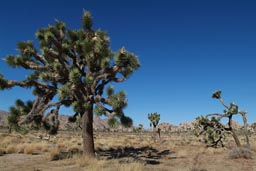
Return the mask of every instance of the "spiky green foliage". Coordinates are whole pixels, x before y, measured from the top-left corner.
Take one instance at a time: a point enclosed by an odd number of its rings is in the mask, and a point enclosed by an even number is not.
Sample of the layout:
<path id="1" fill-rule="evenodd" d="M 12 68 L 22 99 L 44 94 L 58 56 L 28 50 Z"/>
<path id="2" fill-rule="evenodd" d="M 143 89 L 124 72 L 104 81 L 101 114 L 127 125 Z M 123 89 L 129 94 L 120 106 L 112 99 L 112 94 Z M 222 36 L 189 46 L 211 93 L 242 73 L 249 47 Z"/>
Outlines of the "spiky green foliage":
<path id="1" fill-rule="evenodd" d="M 14 130 L 20 133 L 24 134 L 28 132 L 27 128 L 20 125 L 19 123 L 22 117 L 26 116 L 28 114 L 32 107 L 33 103 L 32 101 L 29 101 L 25 103 L 22 100 L 18 99 L 15 101 L 15 105 L 10 107 L 9 110 L 10 114 L 7 119 L 8 119 L 8 124 L 10 128 L 10 130 Z M 38 124 L 38 122 L 33 123 L 35 124 Z M 35 125 L 37 126 L 39 125 Z"/>
<path id="2" fill-rule="evenodd" d="M 223 141 L 225 137 L 226 132 L 225 127 L 221 124 L 219 120 L 218 120 L 214 117 L 210 118 L 204 117 L 202 116 L 197 118 L 196 119 L 194 123 L 194 132 L 196 136 L 200 136 L 203 135 L 204 137 L 204 142 L 210 147 L 224 147 Z"/>
<path id="3" fill-rule="evenodd" d="M 247 128 L 247 120 L 245 115 L 248 112 L 239 110 L 238 105 L 237 105 L 233 102 L 228 105 L 226 104 L 222 98 L 220 89 L 218 90 L 213 93 L 212 98 L 218 99 L 223 106 L 225 107 L 224 112 L 223 114 L 216 113 L 214 114 L 209 114 L 203 117 L 203 116 L 196 118 L 194 125 L 195 130 L 194 130 L 196 135 L 198 136 L 200 135 L 204 135 L 205 144 L 206 143 L 210 146 L 215 147 L 222 146 L 223 148 L 223 140 L 226 134 L 228 133 L 232 135 L 237 146 L 241 146 L 240 142 L 233 128 L 232 121 L 233 116 L 239 114 L 242 116 L 244 123 L 244 132 L 248 146 L 250 146 Z M 228 122 L 227 126 L 220 121 L 224 118 L 228 118 Z"/>
<path id="4" fill-rule="evenodd" d="M 109 124 L 107 125 L 111 128 L 115 128 L 121 123 L 115 118 L 110 118 L 107 123 Z"/>
<path id="5" fill-rule="evenodd" d="M 212 94 L 212 98 L 220 99 L 221 97 L 221 90 L 217 90 Z"/>
<path id="6" fill-rule="evenodd" d="M 130 117 L 122 115 L 120 119 L 121 124 L 126 128 L 131 127 L 133 125 L 133 121 Z"/>
<path id="7" fill-rule="evenodd" d="M 140 65 L 139 61 L 135 55 L 122 48 L 114 53 L 110 48 L 110 40 L 106 32 L 99 30 L 94 30 L 93 26 L 92 15 L 88 12 L 84 12 L 82 19 L 81 29 L 75 30 L 68 29 L 64 22 L 56 21 L 54 25 L 50 25 L 45 28 L 40 28 L 35 35 L 38 41 L 39 47 L 39 51 L 32 41 L 25 41 L 17 43 L 18 55 L 10 55 L 6 57 L 6 62 L 12 67 L 17 68 L 21 67 L 31 71 L 29 75 L 21 81 L 9 80 L 0 75 L 0 89 L 10 88 L 17 86 L 27 88 L 31 88 L 33 93 L 37 97 L 31 110 L 25 119 L 24 123 L 30 122 L 34 116 L 38 113 L 42 115 L 49 109 L 53 108 L 57 114 L 61 106 L 69 106 L 73 107 L 74 111 L 79 114 L 81 118 L 84 118 L 84 133 L 90 133 L 84 141 L 93 142 L 92 138 L 92 119 L 93 109 L 96 105 L 98 113 L 113 117 L 118 117 L 121 122 L 130 120 L 126 118 L 122 110 L 127 104 L 124 91 L 114 93 L 113 89 L 108 89 L 107 94 L 107 98 L 103 96 L 107 85 L 113 82 L 124 82 L 134 71 L 138 69 Z M 90 156 L 94 151 L 90 150 Z"/>
<path id="8" fill-rule="evenodd" d="M 94 109 L 94 113 L 99 116 L 105 115 L 106 111 L 106 109 L 102 106 L 96 106 Z"/>
<path id="9" fill-rule="evenodd" d="M 126 99 L 126 95 L 124 91 L 121 91 L 117 93 L 108 97 L 109 104 L 115 108 L 122 108 L 126 107 L 127 103 Z"/>
<path id="10" fill-rule="evenodd" d="M 58 117 L 53 111 L 55 110 L 51 110 L 46 116 L 40 115 L 42 114 L 37 114 L 32 117 L 29 123 L 25 124 L 26 125 L 22 124 L 22 120 L 29 114 L 33 107 L 33 101 L 27 101 L 26 103 L 19 99 L 15 101 L 15 105 L 10 107 L 9 112 L 10 110 L 10 114 L 8 117 L 8 122 L 10 129 L 11 129 L 23 134 L 28 133 L 30 129 L 35 130 L 33 129 L 39 130 L 37 129 L 43 128 L 51 135 L 52 135 L 56 134 L 59 126 L 59 122 Z"/>
<path id="11" fill-rule="evenodd" d="M 1 73 L 0 74 L 0 90 L 2 90 L 6 88 L 8 88 L 8 84 L 7 79 L 6 81 Z"/>
<path id="12" fill-rule="evenodd" d="M 69 117 L 68 120 L 68 124 L 67 122 L 66 126 L 71 129 L 71 126 L 73 130 L 75 130 L 82 129 L 81 125 L 82 123 L 82 119 L 80 114 L 79 113 L 75 113 L 74 115 Z M 69 125 L 71 124 L 74 126 Z"/>
<path id="13" fill-rule="evenodd" d="M 113 86 L 109 86 L 106 91 L 107 92 L 107 96 L 111 97 L 112 96 L 114 95 L 114 87 Z"/>

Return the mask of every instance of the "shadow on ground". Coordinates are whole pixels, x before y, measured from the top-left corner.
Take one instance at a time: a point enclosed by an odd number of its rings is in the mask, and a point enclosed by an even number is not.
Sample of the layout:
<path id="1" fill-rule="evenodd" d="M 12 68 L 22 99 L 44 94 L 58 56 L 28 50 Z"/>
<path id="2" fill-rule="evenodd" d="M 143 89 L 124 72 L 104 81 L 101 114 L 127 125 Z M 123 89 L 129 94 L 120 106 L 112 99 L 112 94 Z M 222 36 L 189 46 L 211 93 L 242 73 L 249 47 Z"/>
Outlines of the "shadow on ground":
<path id="1" fill-rule="evenodd" d="M 147 146 L 145 147 L 136 148 L 132 147 L 114 148 L 106 149 L 108 150 L 98 149 L 96 151 L 97 155 L 100 157 L 106 158 L 107 160 L 114 159 L 124 159 L 120 161 L 122 162 L 126 162 L 127 163 L 136 161 L 141 162 L 147 164 L 156 165 L 160 164 L 160 161 L 159 160 L 165 156 L 171 154 L 170 150 L 168 150 L 158 151 L 157 149 L 150 147 Z"/>

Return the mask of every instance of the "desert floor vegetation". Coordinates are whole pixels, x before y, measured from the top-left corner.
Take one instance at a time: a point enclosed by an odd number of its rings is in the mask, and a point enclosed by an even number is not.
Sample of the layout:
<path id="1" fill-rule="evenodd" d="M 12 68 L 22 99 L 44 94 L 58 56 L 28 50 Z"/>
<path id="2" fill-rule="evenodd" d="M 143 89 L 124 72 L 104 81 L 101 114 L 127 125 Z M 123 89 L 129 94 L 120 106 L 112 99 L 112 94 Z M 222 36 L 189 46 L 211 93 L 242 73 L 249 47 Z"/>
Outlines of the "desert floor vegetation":
<path id="1" fill-rule="evenodd" d="M 227 137 L 226 143 L 224 148 L 207 148 L 203 142 L 192 134 L 162 134 L 160 139 L 155 140 L 149 132 L 142 133 L 110 132 L 95 132 L 96 159 L 88 158 L 82 156 L 82 141 L 80 132 L 61 131 L 56 138 L 52 137 L 49 139 L 39 139 L 39 135 L 45 134 L 36 132 L 25 135 L 16 134 L 0 133 L 0 170 L 7 171 L 25 170 L 40 171 L 56 171 L 60 170 L 69 171 L 135 171 L 153 170 L 168 171 L 218 171 L 216 170 L 238 171 L 245 170 L 252 171 L 256 170 L 256 137 L 251 136 L 251 150 L 237 149 L 231 137 Z"/>

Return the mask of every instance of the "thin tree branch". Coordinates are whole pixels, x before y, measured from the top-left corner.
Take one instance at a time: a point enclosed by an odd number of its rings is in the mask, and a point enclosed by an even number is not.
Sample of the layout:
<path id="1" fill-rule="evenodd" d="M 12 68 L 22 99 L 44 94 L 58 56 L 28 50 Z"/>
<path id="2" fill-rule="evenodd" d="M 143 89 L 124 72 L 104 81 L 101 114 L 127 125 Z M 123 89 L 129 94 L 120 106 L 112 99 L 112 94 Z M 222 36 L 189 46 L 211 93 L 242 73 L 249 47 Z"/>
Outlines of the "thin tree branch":
<path id="1" fill-rule="evenodd" d="M 224 107 L 228 109 L 230 107 L 228 106 L 227 106 L 222 98 L 219 98 L 219 100 Z"/>

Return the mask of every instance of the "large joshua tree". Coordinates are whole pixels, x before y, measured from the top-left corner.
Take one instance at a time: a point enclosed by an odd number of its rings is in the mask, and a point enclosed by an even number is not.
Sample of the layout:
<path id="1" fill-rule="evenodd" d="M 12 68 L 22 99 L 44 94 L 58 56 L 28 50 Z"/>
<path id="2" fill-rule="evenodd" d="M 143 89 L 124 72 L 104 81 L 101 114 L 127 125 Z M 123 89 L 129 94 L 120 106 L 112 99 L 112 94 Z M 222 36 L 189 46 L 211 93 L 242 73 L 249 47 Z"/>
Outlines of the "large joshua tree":
<path id="1" fill-rule="evenodd" d="M 100 30 L 94 30 L 91 14 L 88 12 L 84 12 L 82 18 L 82 27 L 78 30 L 71 30 L 67 28 L 64 22 L 56 21 L 55 25 L 50 25 L 45 28 L 40 28 L 35 35 L 39 43 L 39 51 L 32 41 L 18 42 L 17 47 L 20 54 L 7 56 L 5 60 L 9 65 L 15 68 L 24 68 L 32 72 L 21 81 L 9 80 L 0 75 L 0 89 L 7 89 L 16 86 L 27 88 L 31 88 L 33 93 L 36 97 L 31 110 L 20 123 L 27 123 L 31 122 L 40 115 L 45 115 L 45 112 L 51 109 L 57 114 L 61 106 L 72 106 L 75 114 L 74 117 L 78 116 L 82 117 L 83 151 L 86 156 L 94 156 L 93 121 L 93 113 L 104 114 L 111 117 L 115 117 L 119 118 L 120 122 L 127 125 L 132 125 L 132 120 L 121 111 L 127 105 L 126 94 L 122 91 L 115 93 L 113 87 L 105 87 L 112 82 L 123 82 L 140 66 L 139 61 L 135 55 L 122 48 L 115 53 L 110 50 L 109 39 L 106 33 Z M 102 95 L 106 89 L 106 96 Z"/>

